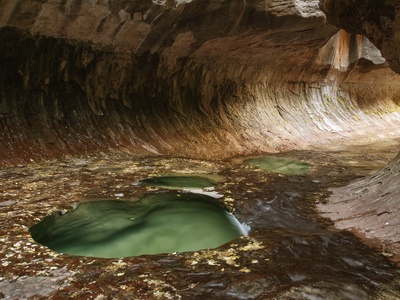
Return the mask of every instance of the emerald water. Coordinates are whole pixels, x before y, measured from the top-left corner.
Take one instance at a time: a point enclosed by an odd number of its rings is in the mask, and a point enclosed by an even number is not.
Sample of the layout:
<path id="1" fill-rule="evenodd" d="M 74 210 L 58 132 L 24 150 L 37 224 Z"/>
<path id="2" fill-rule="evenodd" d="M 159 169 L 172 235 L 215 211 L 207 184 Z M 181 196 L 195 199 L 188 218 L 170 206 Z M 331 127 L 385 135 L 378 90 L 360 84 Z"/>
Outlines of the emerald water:
<path id="1" fill-rule="evenodd" d="M 369 299 L 400 299 L 400 269 L 388 260 L 392 253 L 373 248 L 349 232 L 336 229 L 315 207 L 330 200 L 331 189 L 349 184 L 353 181 L 376 172 L 399 153 L 400 140 L 389 142 L 345 147 L 341 145 L 327 151 L 296 151 L 262 156 L 288 158 L 313 165 L 305 175 L 275 173 L 247 164 L 252 157 L 238 157 L 221 161 L 211 161 L 165 157 L 106 156 L 73 158 L 36 163 L 0 170 L 0 189 L 7 192 L 0 193 L 0 215 L 2 222 L 0 233 L 0 285 L 15 289 L 13 282 L 4 278 L 16 278 L 34 273 L 48 275 L 50 270 L 77 272 L 65 287 L 57 285 L 59 295 L 73 295 L 69 291 L 81 291 L 85 285 L 97 290 L 88 296 L 103 294 L 106 289 L 115 288 L 115 298 L 124 295 L 125 299 L 132 299 L 152 291 L 171 293 L 171 299 Z M 181 182 L 187 175 L 192 180 L 198 180 L 197 176 L 211 179 L 217 183 L 213 187 L 189 188 Z M 173 180 L 168 185 L 143 184 L 147 178 Z M 247 232 L 239 222 L 250 226 L 251 230 L 245 238 L 238 238 Z M 149 252 L 147 246 L 155 246 L 154 252 Z M 97 257 L 120 257 L 117 259 L 101 259 Z M 212 235 L 223 235 L 223 239 L 215 239 Z M 192 251 L 196 248 L 211 249 L 203 251 Z M 38 243 L 32 241 L 27 228 Z M 118 249 L 124 250 L 117 254 L 110 252 Z M 60 251 L 76 255 L 59 255 Z M 208 238 L 215 240 L 199 245 Z M 191 243 L 182 243 L 186 236 Z M 49 214 L 54 211 L 63 213 Z"/>
<path id="2" fill-rule="evenodd" d="M 39 223 L 31 228 L 32 237 L 38 242 L 58 252 L 75 255 L 110 258 L 116 258 L 141 255 L 190 251 L 217 247 L 234 239 L 247 234 L 246 230 L 234 216 L 226 211 L 214 198 L 208 196 L 189 193 L 174 193 L 162 192 L 148 195 L 137 201 L 127 201 L 109 200 L 86 202 L 80 203 L 77 208 L 62 215 L 49 216 Z"/>
<path id="3" fill-rule="evenodd" d="M 280 157 L 255 157 L 244 161 L 247 163 L 256 166 L 262 170 L 265 171 L 276 173 L 288 174 L 293 175 L 303 175 L 308 173 L 312 167 L 311 165 L 305 162 L 298 160 L 290 158 Z"/>

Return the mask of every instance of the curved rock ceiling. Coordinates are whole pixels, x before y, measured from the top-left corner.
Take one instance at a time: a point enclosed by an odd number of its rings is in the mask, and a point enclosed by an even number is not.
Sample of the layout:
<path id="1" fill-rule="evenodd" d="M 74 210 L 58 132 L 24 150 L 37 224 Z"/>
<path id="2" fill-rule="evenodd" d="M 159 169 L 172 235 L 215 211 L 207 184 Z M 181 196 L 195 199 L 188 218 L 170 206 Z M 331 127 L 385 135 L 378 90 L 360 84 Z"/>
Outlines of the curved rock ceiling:
<path id="1" fill-rule="evenodd" d="M 374 139 L 398 132 L 398 108 L 400 89 L 395 83 L 400 77 L 387 67 L 379 51 L 363 37 L 346 33 L 328 24 L 316 1 L 219 1 L 152 1 L 22 1 L 18 2 L 0 1 L 2 7 L 0 39 L 6 41 L 0 51 L 2 67 L 0 71 L 2 100 L 0 108 L 3 126 L 2 141 L 3 164 L 28 159 L 52 157 L 67 153 L 79 153 L 102 149 L 140 153 L 170 154 L 201 158 L 217 158 L 260 151 L 274 151 L 325 146 L 339 140 Z"/>
<path id="2" fill-rule="evenodd" d="M 345 1 L 321 1 L 321 8 L 329 15 L 328 20 L 337 26 L 330 25 L 315 0 L 263 0 L 227 1 L 223 0 L 149 1 L 98 0 L 84 1 L 14 1 L 0 0 L 0 66 L 0 140 L 1 165 L 13 164 L 33 159 L 51 158 L 66 154 L 78 154 L 96 151 L 121 151 L 138 154 L 168 154 L 188 157 L 213 159 L 257 152 L 326 147 L 340 141 L 346 143 L 375 140 L 400 133 L 400 77 L 388 65 L 378 49 L 366 38 L 358 34 L 365 34 L 380 49 L 394 70 L 399 71 L 395 15 L 392 9 L 381 10 L 373 1 Z M 387 6 L 396 1 L 381 1 Z"/>

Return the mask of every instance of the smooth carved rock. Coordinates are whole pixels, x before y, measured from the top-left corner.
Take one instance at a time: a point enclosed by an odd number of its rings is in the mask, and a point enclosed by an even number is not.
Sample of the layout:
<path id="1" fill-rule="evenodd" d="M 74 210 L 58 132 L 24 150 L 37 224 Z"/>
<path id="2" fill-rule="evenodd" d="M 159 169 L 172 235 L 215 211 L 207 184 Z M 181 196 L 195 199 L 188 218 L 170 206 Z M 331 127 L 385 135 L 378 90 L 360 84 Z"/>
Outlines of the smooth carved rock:
<path id="1" fill-rule="evenodd" d="M 370 242 L 379 241 L 377 246 L 390 253 L 391 258 L 396 261 L 400 261 L 400 212 L 398 208 L 400 203 L 400 195 L 398 189 L 400 185 L 400 153 L 388 166 L 376 174 L 353 183 L 346 187 L 335 189 L 328 205 L 321 205 L 320 209 L 336 222 L 336 226 L 343 229 L 353 229 L 363 237 L 367 237 Z M 379 48 L 393 70 L 400 74 L 400 36 L 397 29 L 400 25 L 399 17 L 400 1 L 366 1 L 356 0 L 352 1 L 342 0 L 320 0 L 320 7 L 326 13 L 328 21 L 351 32 L 365 35 Z"/>
<path id="2" fill-rule="evenodd" d="M 397 28 L 399 27 L 400 23 L 397 13 L 400 7 L 400 1 L 384 0 L 377 1 L 369 0 L 365 1 L 359 0 L 350 1 L 344 0 L 320 0 L 320 8 L 326 13 L 328 21 L 333 24 L 350 32 L 362 34 L 368 37 L 382 52 L 383 56 L 387 59 L 391 66 L 396 72 L 400 73 L 400 64 L 399 60 L 400 50 L 400 42 Z"/>
<path id="3" fill-rule="evenodd" d="M 398 188 L 400 183 L 400 153 L 389 165 L 377 173 L 366 178 L 356 181 L 349 185 L 341 188 L 334 189 L 327 205 L 319 205 L 320 210 L 328 217 L 335 221 L 337 227 L 344 229 L 351 229 L 357 234 L 364 238 L 368 238 L 370 243 L 379 248 L 392 259 L 395 261 L 400 261 L 400 211 L 399 206 L 400 192 Z"/>
<path id="4" fill-rule="evenodd" d="M 0 50 L 2 61 L 0 76 L 4 103 L 1 108 L 5 130 L 0 133 L 5 142 L 0 147 L 4 164 L 34 157 L 52 157 L 65 153 L 71 154 L 112 148 L 135 153 L 176 154 L 190 157 L 215 158 L 261 151 L 274 151 L 326 146 L 338 140 L 373 139 L 390 125 L 393 135 L 397 132 L 394 126 L 400 122 L 393 113 L 398 104 L 400 89 L 396 83 L 399 77 L 387 67 L 377 51 L 362 37 L 348 34 L 328 24 L 316 1 L 205 1 L 201 0 L 153 2 L 149 1 L 25 1 L 13 2 L 0 0 L 1 40 L 6 42 Z M 17 139 L 12 132 L 16 126 L 23 129 Z M 27 150 L 26 140 L 38 151 Z M 380 114 L 374 112 L 378 105 Z"/>

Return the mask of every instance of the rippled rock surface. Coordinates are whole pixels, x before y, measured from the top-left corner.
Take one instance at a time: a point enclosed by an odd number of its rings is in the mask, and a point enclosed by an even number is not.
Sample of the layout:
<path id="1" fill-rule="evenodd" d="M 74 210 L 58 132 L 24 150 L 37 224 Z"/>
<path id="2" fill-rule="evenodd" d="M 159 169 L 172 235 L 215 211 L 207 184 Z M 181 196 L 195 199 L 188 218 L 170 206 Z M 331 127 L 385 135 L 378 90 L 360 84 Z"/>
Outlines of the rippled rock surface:
<path id="1" fill-rule="evenodd" d="M 351 234 L 331 227 L 316 214 L 315 206 L 337 199 L 336 189 L 330 201 L 328 188 L 335 189 L 359 178 L 354 185 L 370 192 L 354 200 L 371 204 L 379 196 L 379 204 L 391 203 L 389 208 L 379 211 L 379 218 L 396 216 L 396 192 L 390 189 L 399 182 L 387 169 L 375 177 L 357 178 L 378 170 L 362 163 L 375 155 L 371 148 L 359 154 L 345 152 L 346 164 L 332 158 L 334 148 L 396 137 L 400 134 L 400 91 L 397 52 L 397 1 L 248 0 L 244 1 L 207 0 L 101 1 L 0 1 L 0 170 L 1 178 L 0 209 L 3 225 L 0 229 L 0 298 L 55 297 L 67 299 L 117 297 L 123 299 L 144 298 L 193 299 L 322 298 L 387 299 L 399 297 L 399 271 L 386 259 L 395 252 L 378 246 L 374 252 Z M 224 194 L 224 202 L 241 220 L 249 223 L 254 229 L 249 236 L 215 250 L 124 259 L 95 259 L 58 254 L 32 241 L 28 229 L 51 212 L 71 209 L 71 202 L 85 198 L 119 198 L 141 196 L 152 187 L 135 184 L 146 178 L 184 171 L 192 175 L 198 164 L 187 158 L 200 158 L 203 173 L 221 173 L 225 181 L 214 189 Z M 299 158 L 313 162 L 313 171 L 303 177 L 269 173 L 219 160 L 233 157 L 254 156 L 303 149 Z M 386 226 L 387 218 L 378 228 L 393 229 L 390 236 L 396 236 L 399 226 Z M 375 164 L 386 164 L 388 156 L 383 155 Z M 398 157 L 389 167 L 396 172 L 399 161 Z M 178 166 L 159 172 L 172 162 Z M 386 194 L 379 186 L 388 188 L 391 194 Z M 43 289 L 33 289 L 39 282 Z"/>
<path id="2" fill-rule="evenodd" d="M 196 158 L 221 158 L 263 151 L 276 151 L 327 146 L 338 141 L 347 143 L 354 140 L 372 140 L 399 133 L 399 76 L 389 69 L 379 52 L 366 38 L 341 31 L 327 22 L 316 1 L 221 1 L 151 1 L 43 2 L 21 1 L 16 4 L 3 0 L 0 4 L 3 9 L 0 16 L 1 63 L 0 78 L 1 103 L 0 112 L 2 125 L 0 150 L 2 165 L 65 155 L 108 151 L 158 155 L 168 154 Z"/>
<path id="3" fill-rule="evenodd" d="M 388 166 L 375 174 L 355 182 L 345 187 L 333 190 L 333 196 L 327 206 L 320 206 L 321 211 L 334 220 L 339 228 L 352 230 L 357 234 L 361 236 L 374 246 L 389 252 L 394 261 L 400 261 L 400 212 L 399 208 L 400 200 L 397 188 L 400 184 L 399 172 L 400 168 L 400 154 Z M 398 37 L 399 15 L 400 3 L 396 1 L 341 1 L 321 0 L 320 4 L 329 21 L 354 33 L 361 33 L 368 37 L 382 52 L 392 69 L 399 73 L 400 44 Z M 396 130 L 397 125 L 393 125 L 388 131 Z"/>

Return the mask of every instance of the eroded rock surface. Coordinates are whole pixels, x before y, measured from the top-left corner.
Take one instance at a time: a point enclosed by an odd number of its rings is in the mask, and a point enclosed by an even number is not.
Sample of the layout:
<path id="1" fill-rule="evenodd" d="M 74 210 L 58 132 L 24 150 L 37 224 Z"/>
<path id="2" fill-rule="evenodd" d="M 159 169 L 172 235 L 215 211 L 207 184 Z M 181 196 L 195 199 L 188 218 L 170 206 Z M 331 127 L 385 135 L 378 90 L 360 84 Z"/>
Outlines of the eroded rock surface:
<path id="1" fill-rule="evenodd" d="M 377 1 L 370 0 L 364 1 L 359 0 L 351 1 L 347 1 L 321 0 L 321 9 L 326 13 L 328 21 L 333 24 L 350 32 L 362 34 L 366 36 L 381 50 L 384 57 L 389 61 L 390 65 L 396 72 L 400 72 L 400 63 L 398 58 L 400 52 L 398 28 L 399 25 L 398 10 L 400 6 L 400 1 L 383 0 Z"/>
<path id="2" fill-rule="evenodd" d="M 397 275 L 385 259 L 348 237 L 351 251 L 342 248 L 342 239 L 331 234 L 321 237 L 319 230 L 299 239 L 298 228 L 284 234 L 284 244 L 272 243 L 269 235 L 282 237 L 282 230 L 271 232 L 264 215 L 270 208 L 262 206 L 266 200 L 293 207 L 295 202 L 310 209 L 310 201 L 322 201 L 325 196 L 318 182 L 340 172 L 337 166 L 320 159 L 325 176 L 308 179 L 311 189 L 300 182 L 300 192 L 275 191 L 266 196 L 267 188 L 290 186 L 295 182 L 282 177 L 271 178 L 245 170 L 232 177 L 223 190 L 226 195 L 238 195 L 240 202 L 227 197 L 243 215 L 247 213 L 263 224 L 255 234 L 263 240 L 241 239 L 237 244 L 195 255 L 190 253 L 110 261 L 59 255 L 34 243 L 30 238 L 28 228 L 53 209 L 68 209 L 73 201 L 87 197 L 112 196 L 140 192 L 132 188 L 132 179 L 140 180 L 150 168 L 168 168 L 169 160 L 152 161 L 154 155 L 171 155 L 188 158 L 216 159 L 258 152 L 329 147 L 333 145 L 376 140 L 400 134 L 400 77 L 388 65 L 398 72 L 390 34 L 395 35 L 395 18 L 370 1 L 326 1 L 321 7 L 329 14 L 328 22 L 319 8 L 318 0 L 262 0 L 228 1 L 224 0 L 82 1 L 14 1 L 0 0 L 0 166 L 8 166 L 46 159 L 44 163 L 22 165 L 15 169 L 2 169 L 4 191 L 0 204 L 5 225 L 1 229 L 2 268 L 0 296 L 12 294 L 16 287 L 39 280 L 48 289 L 43 292 L 21 290 L 20 295 L 28 297 L 35 294 L 47 296 L 59 285 L 58 295 L 61 299 L 114 296 L 129 299 L 136 296 L 204 299 L 204 295 L 221 299 L 266 297 L 297 298 L 300 293 L 322 297 L 329 293 L 340 300 L 360 288 L 359 298 L 378 298 L 377 282 L 395 280 Z M 377 229 L 397 230 L 399 226 L 389 226 L 398 212 L 393 208 L 399 197 L 391 184 L 398 182 L 391 172 L 398 169 L 398 158 L 382 173 L 334 192 L 335 209 L 347 207 L 349 198 L 340 198 L 344 190 L 354 201 L 350 204 L 361 211 L 360 203 L 374 203 L 367 212 L 378 222 Z M 53 270 L 65 268 L 80 271 L 70 279 L 62 276 L 46 280 Z M 303 275 L 294 270 L 306 252 L 310 266 Z M 92 153 L 98 154 L 95 164 L 74 157 Z M 319 264 L 315 263 L 314 242 L 322 247 Z M 343 265 L 366 273 L 367 277 L 341 269 Z M 342 16 L 352 25 L 329 24 Z M 117 163 L 115 157 L 125 151 L 129 158 Z M 357 5 L 341 15 L 340 5 Z M 359 286 L 351 286 L 343 278 L 350 275 Z M 179 170 L 191 164 L 177 158 Z M 384 251 L 398 251 L 389 240 Z M 290 273 L 281 272 L 281 255 Z M 360 219 L 349 217 L 348 221 L 363 224 L 364 213 Z M 144 166 L 136 169 L 131 154 Z M 341 280 L 332 292 L 332 277 Z M 253 175 L 255 185 L 241 182 Z M 49 159 L 70 155 L 64 162 Z M 358 187 L 369 192 L 358 198 Z M 385 7 L 396 6 L 395 2 L 383 1 Z M 374 183 L 381 182 L 386 191 L 380 190 Z M 340 15 L 329 15 L 330 6 Z M 372 21 L 366 25 L 356 16 Z M 149 162 L 142 158 L 147 154 L 153 155 Z M 349 228 L 349 223 L 343 219 L 343 228 Z M 322 275 L 335 274 L 324 281 Z M 397 240 L 397 232 L 391 231 L 391 236 Z M 274 201 L 283 195 L 286 201 Z M 393 297 L 399 296 L 396 285 Z"/>
<path id="3" fill-rule="evenodd" d="M 400 260 L 400 235 L 399 231 L 400 223 L 399 201 L 400 197 L 399 185 L 400 181 L 400 166 L 399 162 L 400 156 L 399 154 L 390 164 L 377 173 L 369 177 L 362 179 L 342 188 L 335 189 L 333 195 L 330 199 L 328 205 L 320 205 L 320 209 L 325 212 L 327 216 L 336 221 L 336 225 L 340 228 L 349 229 L 355 229 L 355 231 L 365 237 L 370 238 L 372 243 L 382 243 L 383 249 L 387 251 L 387 255 L 391 257 L 395 260 Z"/>
<path id="4" fill-rule="evenodd" d="M 342 229 L 352 229 L 363 237 L 367 237 L 371 243 L 388 251 L 393 260 L 400 261 L 400 212 L 398 208 L 400 203 L 400 196 L 398 189 L 400 182 L 400 154 L 387 166 L 376 174 L 353 183 L 348 186 L 334 190 L 330 202 L 326 205 L 321 205 L 320 209 L 336 222 L 337 226 Z M 320 2 L 322 10 L 327 14 L 328 21 L 353 33 L 360 33 L 366 36 L 379 48 L 393 70 L 400 73 L 400 42 L 397 28 L 400 24 L 399 17 L 400 1 L 334 1 L 326 0 Z"/>
<path id="5" fill-rule="evenodd" d="M 22 1 L 18 2 L 0 1 L 2 7 L 0 37 L 4 45 L 0 50 L 1 105 L 0 109 L 2 126 L 0 151 L 3 164 L 95 151 L 122 151 L 132 153 L 170 154 L 201 158 L 215 158 L 261 151 L 274 151 L 325 146 L 338 141 L 347 142 L 354 139 L 374 139 L 398 133 L 398 109 L 400 89 L 396 83 L 399 77 L 387 67 L 379 52 L 364 38 L 346 33 L 327 23 L 316 1 L 198 1 L 66 1 Z"/>

